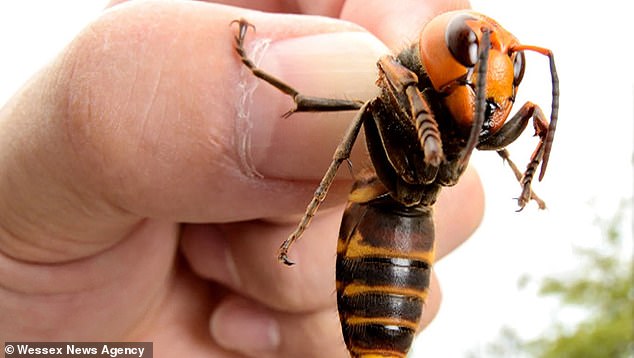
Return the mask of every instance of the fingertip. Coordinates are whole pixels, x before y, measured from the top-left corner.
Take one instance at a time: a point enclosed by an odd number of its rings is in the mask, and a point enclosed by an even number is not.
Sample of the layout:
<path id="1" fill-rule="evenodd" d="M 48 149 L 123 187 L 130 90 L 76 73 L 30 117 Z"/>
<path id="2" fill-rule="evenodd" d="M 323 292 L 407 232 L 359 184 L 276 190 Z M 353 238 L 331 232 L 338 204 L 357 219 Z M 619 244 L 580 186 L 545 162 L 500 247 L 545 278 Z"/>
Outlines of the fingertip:
<path id="1" fill-rule="evenodd" d="M 229 295 L 219 305 L 210 318 L 209 324 L 211 335 L 218 345 L 228 350 L 237 352 L 249 357 L 345 357 L 349 356 L 346 351 L 336 310 L 332 307 L 320 310 L 313 310 L 300 313 L 290 313 L 271 309 L 249 299 L 234 295 Z"/>
<path id="2" fill-rule="evenodd" d="M 222 347 L 229 350 L 250 354 L 276 351 L 280 345 L 281 337 L 279 324 L 271 311 L 239 296 L 229 296 L 218 305 L 211 317 L 209 325 L 211 334 L 215 341 Z"/>

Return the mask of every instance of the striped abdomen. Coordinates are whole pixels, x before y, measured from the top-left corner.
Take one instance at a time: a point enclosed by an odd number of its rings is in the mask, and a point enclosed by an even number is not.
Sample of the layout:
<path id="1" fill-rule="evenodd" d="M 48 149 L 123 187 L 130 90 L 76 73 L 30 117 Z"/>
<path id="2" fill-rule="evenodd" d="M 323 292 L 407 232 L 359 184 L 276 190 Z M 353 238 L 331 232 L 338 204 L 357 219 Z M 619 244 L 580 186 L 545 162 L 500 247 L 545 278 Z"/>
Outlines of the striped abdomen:
<path id="1" fill-rule="evenodd" d="M 339 236 L 336 271 L 338 307 L 345 342 L 353 357 L 405 357 L 418 327 L 429 285 L 431 266 L 434 259 L 434 231 L 431 206 L 406 207 L 387 196 L 367 202 L 358 202 L 359 196 L 354 189 L 350 196 L 351 201 L 344 214 Z"/>

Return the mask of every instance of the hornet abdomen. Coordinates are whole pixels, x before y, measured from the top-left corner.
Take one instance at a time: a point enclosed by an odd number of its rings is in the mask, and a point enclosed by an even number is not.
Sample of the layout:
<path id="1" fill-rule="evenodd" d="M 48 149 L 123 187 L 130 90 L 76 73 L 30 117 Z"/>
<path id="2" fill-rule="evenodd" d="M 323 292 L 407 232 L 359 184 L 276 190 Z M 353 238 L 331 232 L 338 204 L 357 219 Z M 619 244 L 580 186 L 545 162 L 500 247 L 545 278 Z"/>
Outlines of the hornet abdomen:
<path id="1" fill-rule="evenodd" d="M 345 342 L 353 357 L 405 357 L 417 330 L 428 291 L 431 268 L 434 258 L 434 229 L 431 206 L 420 205 L 411 207 L 404 206 L 387 195 L 377 195 L 376 185 L 381 185 L 374 176 L 370 181 L 358 181 L 350 194 L 350 201 L 344 213 L 339 236 L 336 271 L 338 308 Z"/>

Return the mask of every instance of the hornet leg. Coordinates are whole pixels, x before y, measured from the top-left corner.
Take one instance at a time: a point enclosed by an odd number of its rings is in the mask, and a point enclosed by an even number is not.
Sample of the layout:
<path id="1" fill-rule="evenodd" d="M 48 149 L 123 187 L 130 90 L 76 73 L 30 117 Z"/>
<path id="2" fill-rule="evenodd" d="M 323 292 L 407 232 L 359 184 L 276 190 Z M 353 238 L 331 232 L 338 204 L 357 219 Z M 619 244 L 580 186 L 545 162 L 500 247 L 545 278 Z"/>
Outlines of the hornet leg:
<path id="1" fill-rule="evenodd" d="M 359 111 L 351 123 L 335 152 L 331 163 L 315 192 L 313 197 L 309 204 L 303 217 L 295 230 L 282 244 L 279 249 L 278 256 L 279 261 L 289 266 L 294 264 L 288 257 L 288 252 L 292 244 L 300 238 L 314 216 L 319 206 L 324 200 L 329 189 L 336 175 L 338 169 L 342 162 L 347 161 L 350 155 L 354 143 L 359 133 L 362 124 L 367 117 L 366 109 L 368 104 L 366 103 Z"/>
<path id="2" fill-rule="evenodd" d="M 296 112 L 344 111 L 360 109 L 364 102 L 354 100 L 336 99 L 306 96 L 276 77 L 258 68 L 248 57 L 244 48 L 244 41 L 249 27 L 255 29 L 255 27 L 244 19 L 239 19 L 231 22 L 239 24 L 238 33 L 235 37 L 235 49 L 244 65 L 249 68 L 254 75 L 275 87 L 284 93 L 293 98 L 296 107 L 288 111 L 283 117 L 287 117 Z"/>
<path id="3" fill-rule="evenodd" d="M 517 180 L 521 183 L 523 175 L 514 162 L 510 158 L 509 152 L 505 148 L 497 151 L 498 155 L 507 163 L 513 172 Z M 530 199 L 534 200 L 538 205 L 538 207 L 542 210 L 546 208 L 545 202 L 540 198 L 539 198 L 535 192 L 531 190 Z"/>
<path id="4" fill-rule="evenodd" d="M 510 120 L 506 122 L 498 132 L 478 143 L 477 148 L 483 150 L 496 150 L 507 162 L 512 163 L 508 158 L 508 153 L 502 152 L 504 148 L 516 140 L 526 127 L 532 117 L 535 135 L 539 137 L 539 141 L 532 155 L 525 171 L 519 180 L 522 187 L 522 192 L 518 200 L 518 204 L 521 210 L 528 202 L 534 194 L 531 189 L 531 184 L 537 168 L 542 160 L 544 155 L 544 147 L 545 141 L 548 136 L 549 125 L 543 113 L 539 107 L 531 102 L 526 102 L 520 109 Z M 541 207 L 540 201 L 536 200 Z"/>

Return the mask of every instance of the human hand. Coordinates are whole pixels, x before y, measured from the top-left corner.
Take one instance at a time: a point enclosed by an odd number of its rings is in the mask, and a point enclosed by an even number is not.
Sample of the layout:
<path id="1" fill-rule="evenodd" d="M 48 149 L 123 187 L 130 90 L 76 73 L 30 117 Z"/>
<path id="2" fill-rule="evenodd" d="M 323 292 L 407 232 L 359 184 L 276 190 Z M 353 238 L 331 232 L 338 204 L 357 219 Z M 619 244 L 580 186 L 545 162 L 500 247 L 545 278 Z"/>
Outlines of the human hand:
<path id="1" fill-rule="evenodd" d="M 268 357 L 346 356 L 335 308 L 334 266 L 337 231 L 350 177 L 342 172 L 340 183 L 333 186 L 326 206 L 290 254 L 299 264 L 290 269 L 275 262 L 278 244 L 293 230 L 297 219 L 289 215 L 302 213 L 352 114 L 297 114 L 286 120 L 278 117 L 292 106 L 290 99 L 247 74 L 232 49 L 235 30 L 228 23 L 242 16 L 257 26 L 256 38 L 272 39 L 260 65 L 307 94 L 366 99 L 374 94 L 375 61 L 385 50 L 380 42 L 353 24 L 327 18 L 269 14 L 203 2 L 154 2 L 118 4 L 87 28 L 0 111 L 0 337 L 7 340 L 42 340 L 97 341 L 152 340 L 156 356 L 219 357 L 251 356 Z M 299 2 L 291 9 L 277 7 L 278 1 L 257 2 L 259 9 L 324 15 L 360 24 L 394 49 L 414 39 L 423 24 L 439 12 L 459 7 L 464 3 L 408 1 L 396 7 L 384 1 L 346 1 Z M 476 175 L 470 170 L 456 187 L 445 190 L 436 207 L 438 253 L 441 257 L 469 236 L 482 214 L 482 192 Z M 438 286 L 433 286 L 423 324 L 430 322 L 440 301 Z M 240 84 L 258 85 L 250 98 Z M 352 162 L 363 163 L 361 150 Z"/>

